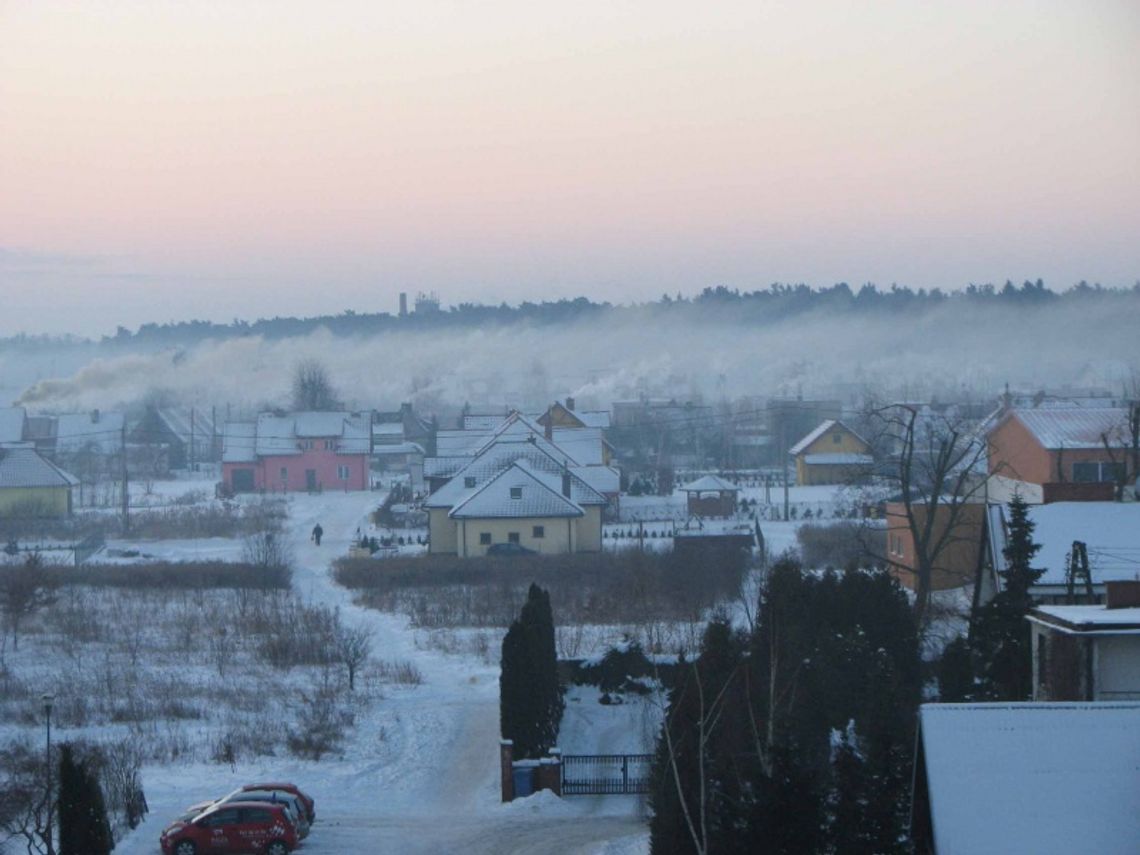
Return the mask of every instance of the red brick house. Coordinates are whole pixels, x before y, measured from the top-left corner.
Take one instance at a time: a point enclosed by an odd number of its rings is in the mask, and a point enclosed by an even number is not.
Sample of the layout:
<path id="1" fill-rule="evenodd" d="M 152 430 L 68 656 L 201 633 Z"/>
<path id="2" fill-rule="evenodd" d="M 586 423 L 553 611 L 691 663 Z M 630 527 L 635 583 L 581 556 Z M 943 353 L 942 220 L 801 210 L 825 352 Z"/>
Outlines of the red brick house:
<path id="1" fill-rule="evenodd" d="M 1104 499 L 1105 484 L 1111 485 L 1121 474 L 1127 443 L 1128 409 L 1121 407 L 1081 407 L 1070 406 L 1009 410 L 999 417 L 987 433 L 990 499 L 1005 502 L 1017 491 L 1030 503 L 1042 503 L 1050 493 L 1063 500 Z"/>
<path id="2" fill-rule="evenodd" d="M 371 451 L 371 429 L 369 416 L 344 412 L 299 412 L 282 415 L 260 414 L 255 422 L 229 422 L 225 426 L 223 452 L 223 483 L 234 492 L 271 491 L 365 490 L 369 488 L 369 459 Z"/>

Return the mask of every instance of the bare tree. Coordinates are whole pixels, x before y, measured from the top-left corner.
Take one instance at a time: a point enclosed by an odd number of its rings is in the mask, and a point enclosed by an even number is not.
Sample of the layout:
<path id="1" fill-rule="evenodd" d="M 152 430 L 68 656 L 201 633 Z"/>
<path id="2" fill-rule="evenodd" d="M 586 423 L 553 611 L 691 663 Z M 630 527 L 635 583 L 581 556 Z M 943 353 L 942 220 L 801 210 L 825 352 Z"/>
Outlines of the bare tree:
<path id="1" fill-rule="evenodd" d="M 984 501 L 988 475 L 986 468 L 987 444 L 972 427 L 951 415 L 922 414 L 917 406 L 905 403 L 872 408 L 869 419 L 876 428 L 875 443 L 885 452 L 879 474 L 893 487 L 903 511 L 888 522 L 888 539 L 893 531 L 907 531 L 914 548 L 913 566 L 901 568 L 914 574 L 914 615 L 919 626 L 926 626 L 934 573 L 954 546 L 962 542 L 976 525 L 976 507 Z M 896 567 L 901 565 L 889 556 L 878 556 Z"/>
<path id="2" fill-rule="evenodd" d="M 1107 432 L 1101 434 L 1101 441 L 1115 469 L 1114 497 L 1116 501 L 1121 501 L 1128 486 L 1136 483 L 1140 472 L 1140 402 L 1132 401 L 1128 404 L 1126 422 L 1121 431 Z"/>
<path id="3" fill-rule="evenodd" d="M 259 574 L 261 583 L 268 586 L 275 581 L 281 581 L 280 577 L 291 575 L 293 560 L 292 551 L 286 539 L 273 531 L 263 530 L 247 536 L 243 543 L 243 561 L 266 572 Z"/>
<path id="4" fill-rule="evenodd" d="M 292 388 L 293 408 L 300 411 L 328 411 L 338 409 L 340 405 L 327 370 L 321 362 L 315 359 L 306 359 L 298 363 L 294 371 Z"/>
<path id="5" fill-rule="evenodd" d="M 371 652 L 371 646 L 373 635 L 371 630 L 363 626 L 351 627 L 341 626 L 337 632 L 335 642 L 337 658 L 345 665 L 348 673 L 350 691 L 354 691 L 356 674 L 367 660 Z"/>
<path id="6" fill-rule="evenodd" d="M 18 650 L 19 630 L 23 619 L 55 601 L 55 581 L 47 571 L 39 554 L 33 553 L 28 555 L 22 565 L 0 565 L 0 610 L 3 614 L 8 628 L 12 632 L 13 650 Z"/>
<path id="7" fill-rule="evenodd" d="M 51 850 L 48 836 L 49 816 L 54 807 L 52 795 L 49 791 L 43 754 L 26 743 L 8 743 L 0 749 L 0 847 L 7 852 L 9 846 L 22 845 L 29 855 L 43 855 Z"/>

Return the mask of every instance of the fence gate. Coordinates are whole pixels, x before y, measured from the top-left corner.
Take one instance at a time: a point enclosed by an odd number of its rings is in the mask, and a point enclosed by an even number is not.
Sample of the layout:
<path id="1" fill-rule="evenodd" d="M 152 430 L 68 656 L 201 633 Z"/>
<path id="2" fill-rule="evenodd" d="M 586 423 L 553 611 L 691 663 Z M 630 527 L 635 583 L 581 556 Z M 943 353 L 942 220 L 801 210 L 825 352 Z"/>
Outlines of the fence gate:
<path id="1" fill-rule="evenodd" d="M 632 794 L 647 793 L 649 789 L 649 777 L 653 754 L 636 754 L 618 755 L 562 755 L 562 795 L 583 795 Z"/>

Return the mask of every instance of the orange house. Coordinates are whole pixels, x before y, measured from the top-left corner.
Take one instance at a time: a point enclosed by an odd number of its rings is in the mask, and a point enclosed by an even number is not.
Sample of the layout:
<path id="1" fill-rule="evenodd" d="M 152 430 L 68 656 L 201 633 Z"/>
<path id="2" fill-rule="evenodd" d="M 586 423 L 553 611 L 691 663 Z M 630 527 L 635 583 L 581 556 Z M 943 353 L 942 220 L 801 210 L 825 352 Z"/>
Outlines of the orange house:
<path id="1" fill-rule="evenodd" d="M 987 434 L 988 471 L 991 477 L 990 499 L 1005 502 L 1017 491 L 1027 502 L 1038 503 L 1046 501 L 1046 491 L 1060 489 L 1049 485 L 1067 484 L 1072 486 L 1062 489 L 1068 499 L 1080 498 L 1072 495 L 1074 490 L 1091 489 L 1089 498 L 1101 497 L 1096 488 L 1081 488 L 1074 485 L 1095 485 L 1115 482 L 1121 473 L 1127 441 L 1128 410 L 1121 407 L 1045 407 L 1030 409 L 1011 409 L 1001 416 Z"/>
<path id="2" fill-rule="evenodd" d="M 981 503 L 959 505 L 953 530 L 949 532 L 945 545 L 939 550 L 931 575 L 931 589 L 936 591 L 962 587 L 974 582 L 983 553 L 986 518 L 986 505 Z M 887 556 L 889 572 L 905 587 L 914 589 L 917 564 L 915 542 L 907 519 L 905 505 L 901 502 L 888 502 L 885 511 L 887 526 Z M 936 508 L 931 540 L 934 544 L 946 534 L 951 517 L 950 507 L 940 504 Z M 918 528 L 924 528 L 927 517 L 926 505 L 916 505 L 913 509 Z"/>

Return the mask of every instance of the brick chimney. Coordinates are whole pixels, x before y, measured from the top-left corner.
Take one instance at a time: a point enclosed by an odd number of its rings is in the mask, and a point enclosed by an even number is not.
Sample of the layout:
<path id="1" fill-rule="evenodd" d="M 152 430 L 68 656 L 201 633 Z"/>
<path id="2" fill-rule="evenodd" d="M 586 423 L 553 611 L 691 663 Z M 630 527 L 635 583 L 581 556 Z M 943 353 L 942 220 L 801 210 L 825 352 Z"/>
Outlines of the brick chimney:
<path id="1" fill-rule="evenodd" d="M 1140 580 L 1124 580 L 1120 581 L 1106 581 L 1106 609 L 1134 608 L 1140 607 Z"/>

